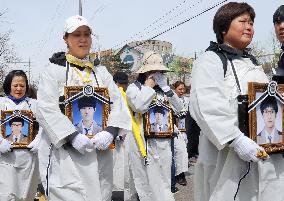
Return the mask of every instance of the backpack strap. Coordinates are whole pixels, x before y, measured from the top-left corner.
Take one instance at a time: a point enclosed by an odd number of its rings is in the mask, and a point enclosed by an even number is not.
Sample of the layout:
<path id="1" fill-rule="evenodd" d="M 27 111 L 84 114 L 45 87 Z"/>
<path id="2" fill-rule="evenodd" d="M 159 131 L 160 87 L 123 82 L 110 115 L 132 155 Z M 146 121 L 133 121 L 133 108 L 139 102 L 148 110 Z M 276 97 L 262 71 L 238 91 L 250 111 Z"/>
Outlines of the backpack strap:
<path id="1" fill-rule="evenodd" d="M 204 51 L 212 51 L 218 55 L 223 65 L 224 77 L 225 77 L 227 70 L 228 59 L 224 52 L 219 46 L 220 45 L 211 41 L 210 44 L 210 46 Z"/>

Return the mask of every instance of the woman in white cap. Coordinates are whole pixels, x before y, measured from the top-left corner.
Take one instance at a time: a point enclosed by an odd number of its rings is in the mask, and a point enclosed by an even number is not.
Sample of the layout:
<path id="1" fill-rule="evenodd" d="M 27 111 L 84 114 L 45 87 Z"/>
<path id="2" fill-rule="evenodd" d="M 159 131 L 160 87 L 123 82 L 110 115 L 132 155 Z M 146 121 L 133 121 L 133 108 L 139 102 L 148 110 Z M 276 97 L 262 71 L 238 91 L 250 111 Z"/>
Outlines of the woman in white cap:
<path id="1" fill-rule="evenodd" d="M 12 149 L 12 143 L 7 139 L 12 136 L 4 136 L 0 135 L 0 200 L 5 201 L 32 200 L 34 199 L 39 181 L 38 164 L 37 155 L 36 155 L 38 143 L 38 137 L 27 146 L 33 149 L 30 150 L 26 149 Z M 36 112 L 36 100 L 27 97 L 27 93 L 29 89 L 28 79 L 25 73 L 21 70 L 13 70 L 7 74 L 4 81 L 3 88 L 6 96 L 0 98 L 0 110 L 28 110 L 34 113 Z"/>
<path id="2" fill-rule="evenodd" d="M 142 157 L 139 157 L 139 151 L 137 146 L 133 146 L 136 151 L 129 152 L 133 155 L 129 157 L 131 161 L 129 162 L 133 163 L 131 168 L 134 179 L 135 186 L 140 200 L 170 201 L 174 200 L 173 194 L 171 192 L 171 166 L 172 162 L 171 143 L 171 138 L 152 138 L 147 140 L 147 145 L 148 166 L 143 166 L 143 161 Z M 135 114 L 137 121 L 139 115 L 143 114 L 148 111 L 150 105 L 154 98 L 162 101 L 166 98 L 175 109 L 176 111 L 180 111 L 182 108 L 182 103 L 178 97 L 170 88 L 167 84 L 166 76 L 163 74 L 169 70 L 164 66 L 162 57 L 157 53 L 150 51 L 144 54 L 141 68 L 137 71 L 138 75 L 138 79 L 132 84 L 130 84 L 126 92 L 129 105 Z M 145 144 L 143 125 L 143 121 L 139 122 L 141 129 L 141 135 Z M 144 174 L 144 178 L 140 177 L 142 172 Z M 148 182 L 150 186 L 142 185 Z"/>
<path id="3" fill-rule="evenodd" d="M 50 59 L 51 63 L 41 75 L 38 94 L 38 117 L 43 129 L 42 141 L 39 153 L 39 161 L 41 178 L 46 189 L 46 193 L 50 201 L 66 200 L 71 201 L 110 201 L 112 189 L 112 173 L 113 163 L 111 151 L 107 150 L 109 146 L 118 133 L 119 128 L 131 130 L 130 117 L 126 106 L 122 99 L 121 95 L 118 88 L 115 84 L 111 75 L 104 66 L 94 65 L 94 58 L 90 55 L 90 51 L 92 43 L 92 30 L 87 21 L 84 17 L 76 15 L 71 17 L 66 20 L 63 37 L 68 49 L 67 53 L 57 53 Z M 103 87 L 107 88 L 112 104 L 106 129 L 98 133 L 91 140 L 85 135 L 78 132 L 68 117 L 61 113 L 59 106 L 59 98 L 64 96 L 64 86 L 84 86 L 89 85 L 96 87 Z"/>

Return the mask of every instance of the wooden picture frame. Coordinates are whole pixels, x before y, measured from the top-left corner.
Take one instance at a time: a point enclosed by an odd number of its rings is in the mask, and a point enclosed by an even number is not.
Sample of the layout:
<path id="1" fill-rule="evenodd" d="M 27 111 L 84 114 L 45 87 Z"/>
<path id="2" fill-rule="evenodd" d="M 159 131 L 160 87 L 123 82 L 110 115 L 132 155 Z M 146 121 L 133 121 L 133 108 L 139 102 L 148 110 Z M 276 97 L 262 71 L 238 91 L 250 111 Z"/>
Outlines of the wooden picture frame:
<path id="1" fill-rule="evenodd" d="M 65 107 L 65 114 L 75 126 L 79 133 L 86 134 L 90 139 L 97 133 L 105 129 L 107 125 L 110 108 L 110 102 L 109 97 L 108 90 L 105 88 L 94 87 L 90 85 L 85 86 L 66 86 L 64 89 L 64 93 L 65 99 L 64 103 Z M 93 115 L 92 119 L 93 121 L 89 131 L 85 129 L 88 127 L 84 127 L 83 122 L 84 119 L 90 118 L 90 115 Z M 88 111 L 84 108 L 94 108 L 94 111 Z"/>
<path id="2" fill-rule="evenodd" d="M 145 137 L 152 138 L 171 138 L 173 134 L 173 114 L 171 109 L 168 103 L 162 103 L 158 101 L 154 101 L 154 102 L 150 104 L 149 109 L 146 113 L 143 114 L 144 127 L 144 131 Z"/>
<path id="3" fill-rule="evenodd" d="M 278 85 L 273 81 L 268 84 L 252 82 L 248 83 L 249 118 L 249 137 L 255 141 L 258 144 L 264 148 L 267 153 L 273 153 L 280 152 L 284 151 L 284 115 L 283 99 L 281 94 L 284 94 L 284 85 Z"/>
<path id="4" fill-rule="evenodd" d="M 11 142 L 12 142 L 12 148 L 15 149 L 28 149 L 27 146 L 34 139 L 33 124 L 33 115 L 31 111 L 29 110 L 1 110 L 1 134 L 3 138 Z"/>

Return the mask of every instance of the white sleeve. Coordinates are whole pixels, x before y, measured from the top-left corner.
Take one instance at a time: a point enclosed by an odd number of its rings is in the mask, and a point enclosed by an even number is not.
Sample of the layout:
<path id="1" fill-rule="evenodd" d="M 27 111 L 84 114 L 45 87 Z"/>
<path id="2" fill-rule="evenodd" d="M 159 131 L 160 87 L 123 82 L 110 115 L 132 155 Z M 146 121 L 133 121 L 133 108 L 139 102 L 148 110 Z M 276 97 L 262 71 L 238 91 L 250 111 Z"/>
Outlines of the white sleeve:
<path id="1" fill-rule="evenodd" d="M 148 108 L 156 94 L 155 90 L 150 87 L 141 85 L 141 90 L 133 83 L 129 85 L 126 92 L 127 100 L 129 105 L 134 112 L 137 112 L 142 114 L 149 110 L 148 109 Z"/>
<path id="2" fill-rule="evenodd" d="M 173 90 L 174 95 L 170 97 L 167 96 L 167 99 L 171 105 L 175 113 L 180 113 L 184 107 L 183 106 L 182 100 L 178 97 L 176 93 Z"/>
<path id="3" fill-rule="evenodd" d="M 223 148 L 227 142 L 237 137 L 240 133 L 238 126 L 238 121 L 236 101 L 230 101 L 229 96 L 232 87 L 226 85 L 224 78 L 223 64 L 217 55 L 213 52 L 206 52 L 203 56 L 194 63 L 192 74 L 192 80 L 190 98 L 190 112 L 192 116 L 196 121 L 200 127 L 203 134 L 205 134 L 208 138 L 219 150 Z"/>
<path id="4" fill-rule="evenodd" d="M 55 146 L 55 147 L 59 147 L 66 143 L 65 138 L 72 133 L 76 132 L 76 129 L 70 120 L 60 111 L 59 106 L 59 98 L 61 89 L 65 81 L 65 68 L 60 66 L 54 66 L 52 65 L 47 67 L 47 70 L 41 75 L 39 83 L 38 94 L 38 105 L 36 113 L 36 117 L 40 124 L 46 132 L 50 140 Z"/>
<path id="5" fill-rule="evenodd" d="M 111 111 L 110 112 L 107 126 L 111 126 L 121 128 L 121 129 L 132 130 L 132 124 L 131 117 L 129 113 L 129 111 L 125 102 L 123 99 L 118 87 L 114 82 L 112 76 L 104 66 L 99 66 L 97 70 L 97 71 L 102 79 L 103 83 L 103 85 L 107 87 L 108 89 L 110 100 L 112 103 L 110 107 L 111 107 Z"/>

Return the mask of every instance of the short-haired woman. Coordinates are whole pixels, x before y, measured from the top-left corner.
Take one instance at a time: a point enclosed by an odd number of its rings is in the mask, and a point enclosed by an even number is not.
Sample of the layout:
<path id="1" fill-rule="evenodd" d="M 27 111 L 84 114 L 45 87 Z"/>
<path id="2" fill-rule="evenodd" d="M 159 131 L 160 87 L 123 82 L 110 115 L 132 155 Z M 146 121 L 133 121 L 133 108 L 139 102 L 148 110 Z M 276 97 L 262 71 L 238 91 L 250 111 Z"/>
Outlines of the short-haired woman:
<path id="1" fill-rule="evenodd" d="M 265 170 L 275 171 L 270 160 L 265 161 L 261 161 L 257 154 L 259 150 L 265 155 L 264 150 L 255 142 L 244 135 L 248 133 L 241 132 L 238 126 L 238 102 L 237 97 L 248 93 L 247 82 L 259 82 L 264 83 L 268 82 L 267 77 L 263 71 L 262 67 L 257 65 L 255 58 L 246 51 L 247 46 L 251 43 L 254 33 L 253 27 L 255 15 L 253 8 L 246 3 L 230 2 L 219 8 L 214 17 L 213 23 L 213 27 L 218 43 L 212 43 L 205 53 L 195 61 L 192 72 L 192 79 L 190 101 L 190 113 L 201 128 L 199 147 L 199 156 L 195 168 L 194 185 L 195 183 L 195 201 L 224 201 L 233 200 L 238 187 L 238 183 L 241 178 L 246 172 L 251 165 L 250 171 L 246 178 L 241 182 L 240 187 L 235 199 L 239 201 L 248 200 L 252 201 L 263 200 L 283 200 L 283 192 L 281 196 L 273 191 L 278 188 L 282 187 L 276 187 L 276 183 L 280 183 L 281 179 L 277 179 L 277 177 L 284 174 L 284 166 L 282 161 L 279 174 L 270 174 Z M 270 186 L 266 182 L 270 179 L 275 189 L 272 190 Z M 221 61 L 225 57 L 227 65 Z M 264 178 L 269 175 L 271 177 L 265 181 Z M 283 157 L 279 155 L 272 159 Z"/>

